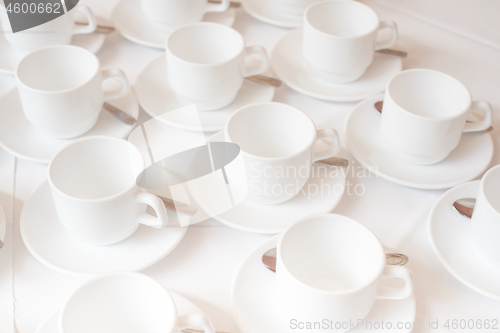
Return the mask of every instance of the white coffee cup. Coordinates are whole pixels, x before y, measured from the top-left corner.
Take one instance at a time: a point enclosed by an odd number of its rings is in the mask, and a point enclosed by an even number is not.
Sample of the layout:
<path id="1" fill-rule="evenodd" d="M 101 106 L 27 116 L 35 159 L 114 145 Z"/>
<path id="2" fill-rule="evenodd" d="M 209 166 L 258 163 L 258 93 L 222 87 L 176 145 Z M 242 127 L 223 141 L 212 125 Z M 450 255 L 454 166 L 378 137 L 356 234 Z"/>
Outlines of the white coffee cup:
<path id="1" fill-rule="evenodd" d="M 202 328 L 205 333 L 216 333 L 209 318 L 201 313 L 197 313 L 179 316 L 173 299 L 169 292 L 159 283 L 153 279 L 145 275 L 137 273 L 115 273 L 101 276 L 86 283 L 74 292 L 65 303 L 59 313 L 58 324 L 58 333 L 112 333 L 116 332 L 167 333 L 177 333 L 189 328 Z"/>
<path id="2" fill-rule="evenodd" d="M 311 5 L 322 0 L 268 0 L 269 8 L 273 11 L 277 13 L 294 16 L 300 16 L 304 15 L 305 10 Z"/>
<path id="3" fill-rule="evenodd" d="M 142 11 L 148 19 L 148 22 L 157 30 L 167 33 L 181 26 L 202 21 L 204 14 L 210 12 L 223 12 L 229 9 L 230 0 L 221 0 L 221 4 L 213 4 L 205 0 L 141 0 Z"/>
<path id="4" fill-rule="evenodd" d="M 264 48 L 260 46 L 245 47 L 245 42 L 240 33 L 233 29 L 220 24 L 203 22 L 189 25 L 179 28 L 170 35 L 166 42 L 166 52 L 168 81 L 172 89 L 177 95 L 179 99 L 196 105 L 199 110 L 212 110 L 219 109 L 229 104 L 234 100 L 246 77 L 259 74 L 267 70 L 269 63 L 268 57 Z M 261 55 L 262 61 L 258 66 L 245 66 L 245 58 L 255 54 Z"/>
<path id="5" fill-rule="evenodd" d="M 284 202 L 296 196 L 311 176 L 313 162 L 334 156 L 340 151 L 340 142 L 337 131 L 329 128 L 318 130 L 310 117 L 303 112 L 286 104 L 272 102 L 251 104 L 240 109 L 231 116 L 225 127 L 225 140 L 239 145 L 245 170 L 246 179 L 241 179 L 241 187 L 246 185 L 248 189 L 248 199 L 265 204 L 276 204 Z M 317 142 L 324 139 L 331 141 L 329 149 L 319 152 L 314 152 L 314 147 Z"/>
<path id="6" fill-rule="evenodd" d="M 398 37 L 397 26 L 393 21 L 380 21 L 377 14 L 369 7 L 357 1 L 345 0 L 329 0 L 319 2 L 312 5 L 307 9 L 304 18 L 302 53 L 312 74 L 320 78 L 333 83 L 343 83 L 355 81 L 362 76 L 373 61 L 374 51 L 391 47 L 396 43 Z M 392 33 L 390 40 L 382 42 L 376 41 L 379 31 L 386 28 L 391 29 Z"/>
<path id="7" fill-rule="evenodd" d="M 277 245 L 276 292 L 277 302 L 287 317 L 302 322 L 322 322 L 326 320 L 335 322 L 334 327 L 324 327 L 310 332 L 344 332 L 350 329 L 349 324 L 365 318 L 372 308 L 377 299 L 403 300 L 413 295 L 413 284 L 411 272 L 406 267 L 386 265 L 385 253 L 378 239 L 367 227 L 345 216 L 334 214 L 319 214 L 302 218 L 289 227 L 281 236 Z M 392 278 L 402 279 L 406 286 L 399 288 L 387 288 L 380 285 L 381 280 Z"/>
<path id="8" fill-rule="evenodd" d="M 500 178 L 500 165 L 496 165 L 487 172 L 483 177 L 481 181 L 479 193 L 477 197 L 471 220 L 471 232 L 479 250 L 484 257 L 490 262 L 500 268 Z"/>
<path id="9" fill-rule="evenodd" d="M 158 197 L 139 188 L 136 184 L 136 178 L 145 167 L 145 161 L 137 147 L 125 140 L 106 136 L 94 136 L 80 139 L 68 145 L 55 156 L 48 167 L 48 179 L 53 197 L 56 211 L 60 221 L 65 228 L 82 241 L 98 245 L 106 245 L 120 242 L 133 234 L 141 224 L 156 228 L 164 228 L 168 222 L 168 216 L 163 202 Z M 153 207 L 157 217 L 145 213 L 147 206 Z"/>
<path id="10" fill-rule="evenodd" d="M 426 165 L 437 163 L 443 160 L 458 146 L 463 132 L 474 132 L 484 130 L 491 126 L 492 120 L 492 108 L 487 102 L 473 102 L 469 91 L 464 85 L 454 78 L 448 75 L 437 71 L 426 69 L 411 69 L 399 73 L 392 78 L 387 85 L 381 118 L 381 132 L 391 152 L 402 160 L 415 164 Z M 467 117 L 470 110 L 481 109 L 485 111 L 486 117 L 482 121 L 474 123 L 466 123 Z"/>
<path id="11" fill-rule="evenodd" d="M 88 6 L 81 5 L 74 8 L 68 14 L 64 14 L 50 21 L 35 27 L 16 33 L 12 33 L 12 30 L 5 6 L 0 0 L 0 19 L 5 38 L 13 47 L 22 51 L 33 51 L 45 47 L 59 45 L 67 45 L 71 43 L 72 36 L 78 34 L 89 34 L 94 32 L 97 27 L 97 22 L 96 18 Z M 85 16 L 89 24 L 86 26 L 76 25 L 73 14 L 80 13 Z M 60 7 L 59 9 L 63 14 L 64 10 L 61 3 L 59 3 Z M 58 4 L 52 4 L 53 7 Z"/>
<path id="12" fill-rule="evenodd" d="M 126 75 L 119 69 L 101 70 L 100 60 L 93 54 L 81 47 L 69 46 L 55 46 L 41 49 L 29 54 L 19 64 L 16 70 L 16 78 L 25 116 L 41 134 L 54 138 L 72 138 L 84 134 L 96 124 L 104 102 L 113 99 L 124 96 L 129 93 L 130 87 Z M 103 92 L 102 81 L 115 77 L 121 81 L 122 87 L 119 91 Z"/>

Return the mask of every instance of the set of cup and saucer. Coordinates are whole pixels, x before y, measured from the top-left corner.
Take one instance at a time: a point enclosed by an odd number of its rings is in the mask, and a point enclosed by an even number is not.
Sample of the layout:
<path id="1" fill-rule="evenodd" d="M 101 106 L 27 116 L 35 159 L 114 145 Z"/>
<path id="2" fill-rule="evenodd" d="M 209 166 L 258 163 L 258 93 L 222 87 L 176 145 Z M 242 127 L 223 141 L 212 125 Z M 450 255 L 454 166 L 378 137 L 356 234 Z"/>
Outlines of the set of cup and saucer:
<path id="1" fill-rule="evenodd" d="M 122 35 L 127 39 L 135 43 L 146 46 L 159 49 L 165 49 L 165 41 L 168 36 L 175 28 L 169 27 L 165 27 L 158 23 L 154 23 L 159 21 L 156 16 L 166 13 L 162 19 L 173 16 L 173 20 L 181 22 L 187 17 L 186 22 L 197 21 L 191 18 L 195 17 L 204 22 L 212 22 L 222 24 L 228 26 L 232 26 L 235 20 L 236 14 L 233 8 L 217 9 L 223 5 L 210 4 L 206 1 L 199 1 L 196 4 L 192 2 L 189 9 L 182 5 L 182 2 L 167 2 L 155 0 L 121 0 L 116 6 L 112 13 L 112 20 L 115 26 Z M 144 8 L 149 8 L 150 12 L 145 11 Z"/>
<path id="2" fill-rule="evenodd" d="M 138 77 L 134 89 L 141 106 L 150 116 L 168 125 L 186 130 L 212 132 L 222 130 L 229 117 L 239 108 L 252 103 L 272 101 L 274 95 L 275 87 L 248 81 L 246 77 L 264 73 L 268 68 L 269 62 L 265 49 L 260 46 L 246 47 L 243 37 L 235 30 L 220 24 L 204 22 L 187 25 L 175 31 L 163 43 L 166 47 L 166 54 L 158 57 L 145 67 Z M 194 118 L 191 112 L 169 112 L 194 105 L 198 111 Z M 262 57 L 260 61 L 255 60 L 250 56 L 258 54 Z M 190 40 L 189 45 L 184 42 Z"/>
<path id="3" fill-rule="evenodd" d="M 27 33 L 22 36 L 6 33 L 0 34 L 0 48 L 2 51 L 0 54 L 0 73 L 13 75 L 17 66 L 22 58 L 33 50 L 32 46 L 43 47 L 46 42 L 51 45 L 59 43 L 70 43 L 75 46 L 81 47 L 93 53 L 97 53 L 102 47 L 105 41 L 105 35 L 103 34 L 94 32 L 97 27 L 91 27 L 80 26 L 73 24 L 77 20 L 83 22 L 97 22 L 102 21 L 95 17 L 86 6 L 81 5 L 74 8 L 71 15 L 64 15 L 50 22 L 41 25 L 27 30 L 28 32 L 47 31 L 54 31 L 52 34 L 45 34 L 42 38 L 40 34 L 31 34 Z M 0 22 L 2 27 L 5 32 L 11 31 L 9 20 L 3 4 L 0 4 Z"/>
<path id="4" fill-rule="evenodd" d="M 498 198 L 498 186 L 500 186 L 500 166 L 495 166 L 484 175 L 481 181 L 474 181 L 459 185 L 447 191 L 434 205 L 428 217 L 428 236 L 432 247 L 436 255 L 448 272 L 467 287 L 485 296 L 500 301 L 500 263 L 498 241 L 500 210 Z M 466 198 L 474 199 L 473 212 L 471 217 L 460 214 L 454 207 L 455 201 Z"/>
<path id="5" fill-rule="evenodd" d="M 359 101 L 375 94 L 383 92 L 387 81 L 393 76 L 402 70 L 402 62 L 401 58 L 380 54 L 374 51 L 392 47 L 397 41 L 398 36 L 396 24 L 391 21 L 380 22 L 376 13 L 369 7 L 358 2 L 345 0 L 346 1 L 320 1 L 309 7 L 303 16 L 304 26 L 291 31 L 281 38 L 276 44 L 271 57 L 271 66 L 275 74 L 292 89 L 311 97 L 334 102 L 346 102 Z M 377 41 L 378 32 L 383 29 L 390 29 L 393 33 L 388 41 Z M 344 19 L 350 16 L 350 20 Z M 334 26 L 331 22 L 337 22 Z"/>
<path id="6" fill-rule="evenodd" d="M 149 331 L 171 333 L 179 332 L 193 328 L 201 328 L 203 333 L 216 333 L 211 320 L 196 305 L 186 298 L 167 289 L 158 282 L 148 276 L 137 273 L 118 273 L 100 276 L 91 280 L 80 287 L 66 300 L 62 307 L 53 313 L 37 328 L 36 333 L 74 333 L 79 332 L 83 329 L 97 333 L 130 331 L 130 327 L 139 331 Z"/>
<path id="7" fill-rule="evenodd" d="M 391 182 L 405 186 L 422 189 L 446 189 L 477 178 L 487 169 L 492 160 L 494 149 L 492 137 L 487 131 L 491 124 L 491 108 L 486 102 L 473 102 L 466 87 L 457 80 L 443 73 L 425 69 L 404 70 L 389 81 L 385 94 L 373 96 L 358 104 L 347 117 L 344 128 L 346 145 L 356 160 L 374 174 Z M 481 120 L 472 110 L 481 110 L 487 115 Z M 375 103 L 383 102 L 381 113 L 376 108 Z M 449 91 L 453 91 L 455 95 L 450 95 Z"/>
<path id="8" fill-rule="evenodd" d="M 246 257 L 238 269 L 231 286 L 231 302 L 236 323 L 242 333 L 303 332 L 412 332 L 416 314 L 416 305 L 412 287 L 413 283 L 410 271 L 402 266 L 385 266 L 385 257 L 382 261 L 383 249 L 375 236 L 364 237 L 371 233 L 367 228 L 344 216 L 333 214 L 318 214 L 300 219 L 289 227 L 282 235 L 271 238 L 259 246 Z M 272 271 L 263 265 L 262 255 L 273 248 L 277 249 L 276 272 Z M 406 283 L 403 291 L 396 279 L 403 279 Z"/>

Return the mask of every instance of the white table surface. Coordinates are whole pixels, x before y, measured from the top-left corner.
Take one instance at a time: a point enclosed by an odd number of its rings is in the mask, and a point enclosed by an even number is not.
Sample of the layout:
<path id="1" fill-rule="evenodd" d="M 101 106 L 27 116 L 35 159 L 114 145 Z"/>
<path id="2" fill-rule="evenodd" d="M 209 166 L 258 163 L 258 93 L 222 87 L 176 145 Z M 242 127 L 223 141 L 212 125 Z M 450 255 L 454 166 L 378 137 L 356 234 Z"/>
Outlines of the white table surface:
<path id="1" fill-rule="evenodd" d="M 363 223 L 373 230 L 387 248 L 410 255 L 411 260 L 407 266 L 414 274 L 417 305 L 417 321 L 424 323 L 422 332 L 445 332 L 447 329 L 433 330 L 428 328 L 428 322 L 438 320 L 441 324 L 447 319 L 500 319 L 500 303 L 478 294 L 461 284 L 445 270 L 431 249 L 426 232 L 426 221 L 429 210 L 444 190 L 434 191 L 417 190 L 396 185 L 374 176 L 362 179 L 350 174 L 348 180 L 352 184 L 362 184 L 366 190 L 362 196 L 345 196 L 334 212 L 346 215 Z M 85 280 L 56 273 L 38 262 L 27 250 L 20 236 L 19 219 L 23 204 L 30 193 L 46 176 L 46 166 L 15 158 L 0 149 L 0 203 L 6 212 L 8 224 L 5 246 L 0 252 L 0 333 L 8 332 L 33 333 L 43 320 L 60 306 L 68 295 Z M 217 330 L 238 332 L 232 313 L 229 296 L 234 273 L 243 258 L 254 248 L 269 237 L 236 231 L 211 220 L 191 227 L 180 245 L 163 260 L 142 272 L 159 281 L 169 289 L 189 298 L 211 318 Z M 397 22 L 401 34 L 396 48 L 408 51 L 410 55 L 404 61 L 404 68 L 432 68 L 452 75 L 464 83 L 470 90 L 475 100 L 486 100 L 496 110 L 500 110 L 500 50 L 440 26 L 376 2 L 369 0 L 368 4 L 378 12 L 382 20 L 390 19 Z M 106 44 L 98 54 L 104 68 L 121 68 L 126 72 L 131 82 L 135 81 L 142 68 L 162 52 L 133 44 L 116 33 L 107 37 Z M 306 97 L 284 86 L 277 90 L 275 101 L 288 103 L 308 113 L 320 128 L 333 127 L 342 134 L 345 117 L 356 103 L 329 103 Z M 267 25 L 255 20 L 239 9 L 234 27 L 244 35 L 248 45 L 261 44 L 271 51 L 275 42 L 289 30 Z M 80 2 L 90 6 L 98 16 L 109 18 L 116 1 L 88 0 Z M 15 85 L 12 78 L 0 74 L 0 96 Z M 500 135 L 497 129 L 492 133 L 496 146 L 493 164 L 500 164 Z M 494 128 L 500 128 L 500 118 L 494 116 Z M 353 159 L 345 148 L 340 155 Z M 150 119 L 143 113 L 141 121 Z M 352 162 L 357 169 L 360 164 Z"/>

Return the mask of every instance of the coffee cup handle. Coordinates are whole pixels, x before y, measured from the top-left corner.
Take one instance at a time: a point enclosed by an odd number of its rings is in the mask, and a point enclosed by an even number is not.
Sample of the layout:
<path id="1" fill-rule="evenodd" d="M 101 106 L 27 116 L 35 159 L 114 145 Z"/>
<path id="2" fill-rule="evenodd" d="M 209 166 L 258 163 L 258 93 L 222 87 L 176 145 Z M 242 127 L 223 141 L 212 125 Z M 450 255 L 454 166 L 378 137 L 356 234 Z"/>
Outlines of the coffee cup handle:
<path id="1" fill-rule="evenodd" d="M 265 49 L 261 46 L 249 46 L 251 47 L 246 47 L 246 51 L 245 58 L 254 54 L 258 54 L 262 57 L 262 61 L 260 65 L 256 68 L 243 68 L 243 76 L 246 77 L 252 76 L 260 74 L 264 72 L 268 69 L 269 65 L 269 61 L 267 53 Z"/>
<path id="2" fill-rule="evenodd" d="M 206 7 L 205 12 L 224 12 L 228 10 L 230 5 L 230 0 L 221 0 L 221 3 L 219 4 L 208 3 Z"/>
<path id="3" fill-rule="evenodd" d="M 147 192 L 141 192 L 137 197 L 137 201 L 152 207 L 155 212 L 157 217 L 150 215 L 146 213 L 142 213 L 139 217 L 139 223 L 155 228 L 161 228 L 165 227 L 168 223 L 169 219 L 163 201 L 155 195 Z"/>
<path id="4" fill-rule="evenodd" d="M 379 29 L 379 31 L 383 29 L 388 28 L 391 30 L 392 34 L 391 38 L 387 41 L 379 42 L 376 43 L 375 47 L 375 51 L 389 48 L 396 44 L 396 43 L 398 39 L 398 31 L 396 23 L 392 21 L 382 21 L 384 22 L 380 22 Z"/>
<path id="5" fill-rule="evenodd" d="M 341 144 L 340 146 L 340 141 L 338 133 L 336 130 L 329 128 L 326 129 L 321 129 L 317 131 L 317 135 L 316 142 L 323 139 L 331 139 L 332 143 L 330 147 L 326 150 L 319 152 L 313 153 L 313 162 L 329 158 L 337 155 L 340 150 Z"/>
<path id="6" fill-rule="evenodd" d="M 383 299 L 400 300 L 409 298 L 413 293 L 413 280 L 412 276 L 411 271 L 404 267 L 398 266 L 386 265 L 383 272 L 381 279 L 396 278 L 401 279 L 405 281 L 405 286 L 401 288 L 395 288 L 379 287 L 375 296 L 376 299 Z"/>
<path id="7" fill-rule="evenodd" d="M 470 110 L 483 110 L 486 115 L 482 121 L 478 122 L 473 122 L 465 124 L 463 132 L 475 132 L 485 130 L 491 126 L 492 122 L 492 110 L 491 105 L 485 102 L 477 101 L 473 101 Z"/>
<path id="8" fill-rule="evenodd" d="M 111 69 L 109 70 L 103 70 L 102 75 L 103 81 L 113 78 L 117 78 L 121 81 L 122 85 L 121 89 L 114 91 L 108 92 L 104 92 L 104 102 L 112 99 L 116 99 L 122 97 L 126 95 L 130 92 L 130 85 L 128 80 L 124 72 L 118 69 Z"/>
<path id="9" fill-rule="evenodd" d="M 72 9 L 74 10 L 72 11 L 79 12 L 85 15 L 88 21 L 88 25 L 74 25 L 72 33 L 73 35 L 78 34 L 89 34 L 94 32 L 97 28 L 97 20 L 95 16 L 91 10 L 86 6 L 81 5 L 83 6 L 78 6 Z"/>
<path id="10" fill-rule="evenodd" d="M 202 329 L 204 333 L 215 333 L 215 330 L 212 324 L 210 319 L 204 314 L 198 313 L 194 314 L 179 316 L 178 321 L 178 326 L 177 331 L 180 332 L 183 330 L 195 327 L 198 327 Z"/>

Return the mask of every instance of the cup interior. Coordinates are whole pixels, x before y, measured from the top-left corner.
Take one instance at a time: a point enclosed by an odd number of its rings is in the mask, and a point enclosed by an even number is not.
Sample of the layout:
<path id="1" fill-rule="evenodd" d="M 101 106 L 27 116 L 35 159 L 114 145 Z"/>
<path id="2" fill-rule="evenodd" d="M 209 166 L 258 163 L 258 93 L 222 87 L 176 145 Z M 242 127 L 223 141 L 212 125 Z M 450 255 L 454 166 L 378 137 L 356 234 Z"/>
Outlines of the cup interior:
<path id="1" fill-rule="evenodd" d="M 335 0 L 331 1 L 324 1 L 316 3 L 309 8 L 306 13 L 306 20 L 311 26 L 319 31 L 334 37 L 355 37 L 364 35 L 372 32 L 379 27 L 379 20 L 377 14 L 367 6 L 358 2 L 349 0 Z"/>
<path id="2" fill-rule="evenodd" d="M 283 261 L 288 270 L 295 278 L 311 287 L 329 292 L 342 292 L 358 289 L 368 285 L 377 279 L 380 274 L 385 262 L 384 253 L 380 243 L 374 234 L 361 224 L 348 218 L 337 215 L 319 215 L 299 222 L 285 233 L 280 251 Z"/>
<path id="3" fill-rule="evenodd" d="M 101 67 L 98 58 L 91 53 L 83 49 L 72 46 L 57 46 L 41 49 L 30 54 L 23 59 L 19 65 L 17 71 L 17 77 L 20 83 L 29 88 L 40 91 L 49 92 L 63 91 L 78 88 L 91 81 L 96 75 Z"/>
<path id="4" fill-rule="evenodd" d="M 194 64 L 202 65 L 219 64 L 230 60 L 238 56 L 242 51 L 244 47 L 244 41 L 242 37 L 236 30 L 219 24 L 211 23 L 197 23 L 182 27 L 173 32 L 167 40 L 167 48 L 172 55 L 183 61 Z"/>
<path id="5" fill-rule="evenodd" d="M 484 188 L 484 193 L 487 200 L 491 205 L 496 212 L 500 215 L 500 165 L 490 170 L 485 176 L 483 180 Z"/>
<path id="6" fill-rule="evenodd" d="M 55 157 L 50 166 L 50 176 L 56 188 L 65 194 L 78 199 L 96 199 L 105 198 L 125 191 L 135 186 L 137 173 L 144 169 L 144 160 L 137 148 L 125 140 L 105 137 L 93 137 L 77 141 L 64 149 Z"/>
<path id="7" fill-rule="evenodd" d="M 62 311 L 60 319 L 60 324 L 64 333 L 108 333 L 112 332 L 129 333 L 141 332 L 146 333 L 161 333 L 172 332 L 175 324 L 176 313 L 175 306 L 168 292 L 159 284 L 139 275 L 131 274 L 121 274 L 108 276 L 92 281 L 81 288 L 71 297 Z"/>
<path id="8" fill-rule="evenodd" d="M 471 97 L 467 88 L 455 78 L 440 72 L 429 70 L 409 70 L 401 72 L 397 75 L 389 82 L 387 90 L 390 96 L 397 105 L 403 109 L 415 115 L 430 118 L 441 119 L 456 116 L 468 110 L 471 102 Z"/>
<path id="9" fill-rule="evenodd" d="M 278 103 L 264 103 L 247 106 L 241 109 L 229 120 L 227 127 L 227 133 L 231 141 L 239 146 L 242 151 L 255 156 L 269 158 L 274 158 L 287 157 L 298 153 L 309 147 L 313 144 L 316 137 L 316 128 L 313 122 L 306 114 L 299 110 L 284 104 Z"/>

